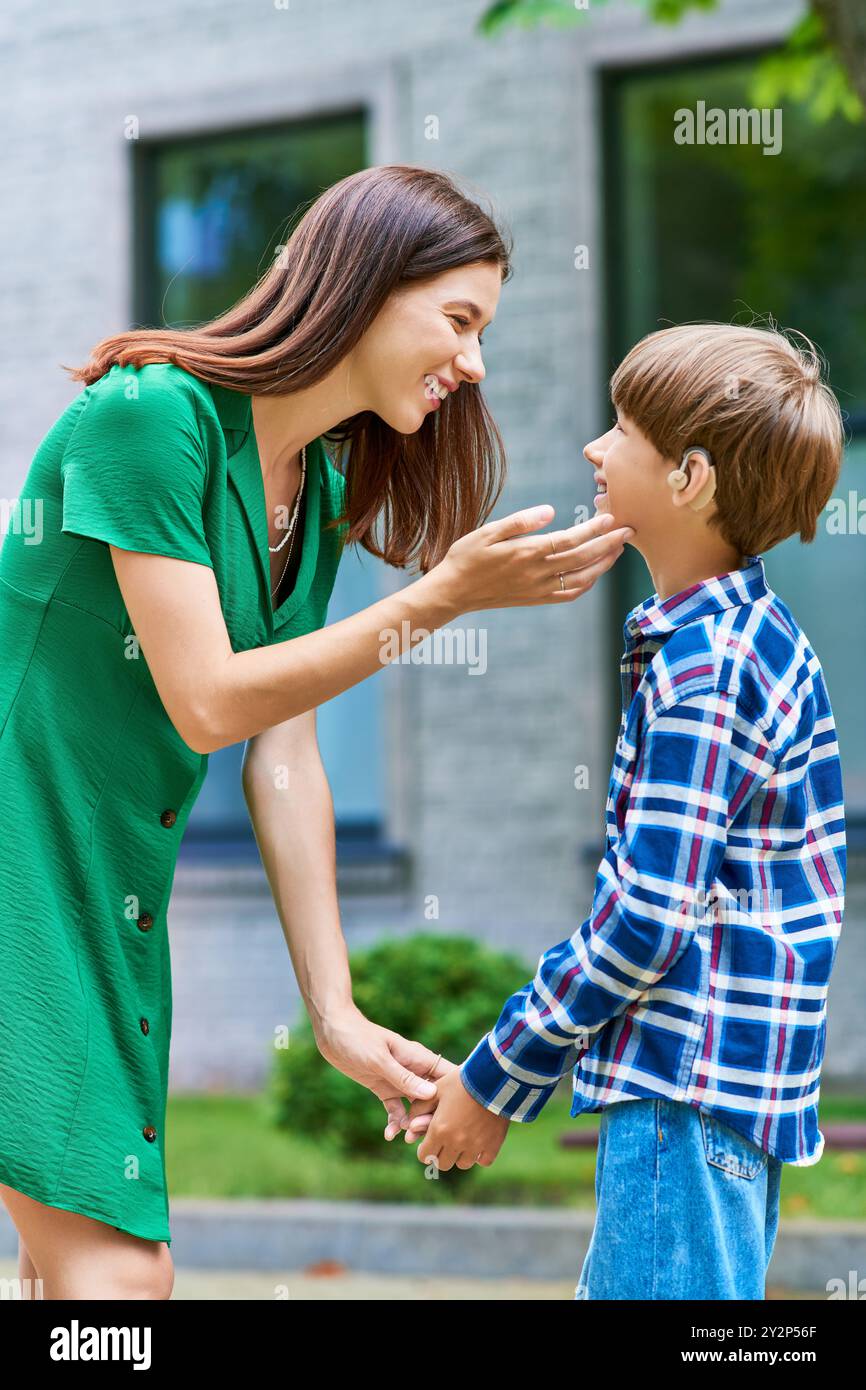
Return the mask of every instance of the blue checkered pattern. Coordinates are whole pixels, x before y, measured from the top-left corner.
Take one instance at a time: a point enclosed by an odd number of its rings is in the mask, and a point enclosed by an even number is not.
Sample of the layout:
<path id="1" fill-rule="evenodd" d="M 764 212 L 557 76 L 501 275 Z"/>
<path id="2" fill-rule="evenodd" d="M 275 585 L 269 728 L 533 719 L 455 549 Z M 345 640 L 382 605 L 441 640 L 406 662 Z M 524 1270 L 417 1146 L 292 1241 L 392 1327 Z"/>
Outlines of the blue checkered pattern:
<path id="1" fill-rule="evenodd" d="M 460 1067 L 468 1093 L 491 1111 L 522 1122 L 535 1119 L 567 1069 L 574 1068 L 572 1115 L 641 1097 L 662 1096 L 708 1111 L 784 1162 L 804 1167 L 819 1161 L 824 1145 L 817 1110 L 826 1028 L 827 991 L 842 923 L 846 862 L 842 777 L 834 721 L 820 663 L 789 609 L 767 585 L 761 556 L 746 556 L 743 568 L 702 581 L 662 602 L 655 594 L 630 612 L 624 627 L 623 712 L 607 799 L 607 846 L 596 877 L 591 913 L 571 937 L 542 954 L 535 978 L 507 1001 L 496 1024 Z"/>

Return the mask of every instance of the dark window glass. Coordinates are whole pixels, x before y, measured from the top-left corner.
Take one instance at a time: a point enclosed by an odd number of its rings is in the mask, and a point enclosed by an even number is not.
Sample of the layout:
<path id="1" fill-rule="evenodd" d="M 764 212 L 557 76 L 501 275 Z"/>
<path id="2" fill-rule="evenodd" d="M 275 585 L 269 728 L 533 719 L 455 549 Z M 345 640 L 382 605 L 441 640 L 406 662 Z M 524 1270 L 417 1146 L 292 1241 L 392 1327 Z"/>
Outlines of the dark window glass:
<path id="1" fill-rule="evenodd" d="M 764 554 L 768 580 L 793 611 L 822 661 L 836 717 L 853 828 L 866 813 L 866 738 L 860 693 L 866 683 L 866 651 L 856 635 L 857 622 L 839 595 L 861 593 L 866 585 L 866 500 L 858 533 L 857 504 L 866 497 L 866 383 L 863 346 L 866 338 L 866 150 L 863 128 L 839 118 L 820 125 L 794 104 L 783 106 L 781 153 L 764 155 L 761 144 L 676 144 L 674 139 L 675 113 L 682 109 L 755 107 L 751 82 L 758 56 L 610 75 L 605 86 L 607 305 L 606 365 L 609 371 L 642 335 L 673 323 L 702 320 L 750 322 L 751 314 L 771 314 L 780 326 L 803 330 L 821 348 L 852 439 L 833 499 L 806 554 L 798 537 L 791 538 Z M 622 651 L 622 622 L 629 609 L 651 593 L 653 585 L 641 557 L 629 550 L 614 572 L 613 650 Z M 831 513 L 843 501 L 849 519 L 847 531 L 835 535 Z"/>

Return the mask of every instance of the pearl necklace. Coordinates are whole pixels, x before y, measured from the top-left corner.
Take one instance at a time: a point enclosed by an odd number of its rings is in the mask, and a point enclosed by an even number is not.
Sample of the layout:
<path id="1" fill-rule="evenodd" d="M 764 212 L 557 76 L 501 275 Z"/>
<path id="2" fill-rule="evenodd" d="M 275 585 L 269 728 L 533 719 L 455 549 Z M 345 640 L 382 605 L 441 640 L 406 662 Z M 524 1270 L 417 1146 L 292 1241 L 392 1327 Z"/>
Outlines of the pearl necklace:
<path id="1" fill-rule="evenodd" d="M 268 545 L 269 553 L 277 553 L 285 546 L 287 542 L 291 541 L 285 563 L 276 585 L 271 591 L 271 598 L 275 596 L 279 589 L 286 572 L 293 549 L 294 536 L 306 475 L 306 446 L 303 446 L 301 453 L 301 478 L 292 513 L 291 519 L 285 535 L 277 546 Z"/>

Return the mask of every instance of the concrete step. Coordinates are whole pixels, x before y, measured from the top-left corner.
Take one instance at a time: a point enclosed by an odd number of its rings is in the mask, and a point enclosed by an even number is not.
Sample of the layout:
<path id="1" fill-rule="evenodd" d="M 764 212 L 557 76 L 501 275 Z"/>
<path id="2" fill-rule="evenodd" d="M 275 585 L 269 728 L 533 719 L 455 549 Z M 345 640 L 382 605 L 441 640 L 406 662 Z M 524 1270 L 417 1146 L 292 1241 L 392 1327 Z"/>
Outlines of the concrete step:
<path id="1" fill-rule="evenodd" d="M 178 1269 L 352 1274 L 555 1281 L 577 1281 L 593 1228 L 594 1209 L 480 1207 L 301 1200 L 214 1200 L 179 1198 L 171 1201 L 172 1254 Z M 861 1278 L 866 1292 L 866 1222 L 823 1222 L 811 1220 L 781 1222 L 767 1283 L 785 1289 L 827 1293 L 830 1280 L 842 1281 L 838 1287 L 855 1291 Z M 13 1257 L 17 1249 L 17 1234 L 4 1210 L 0 1214 L 0 1257 Z"/>

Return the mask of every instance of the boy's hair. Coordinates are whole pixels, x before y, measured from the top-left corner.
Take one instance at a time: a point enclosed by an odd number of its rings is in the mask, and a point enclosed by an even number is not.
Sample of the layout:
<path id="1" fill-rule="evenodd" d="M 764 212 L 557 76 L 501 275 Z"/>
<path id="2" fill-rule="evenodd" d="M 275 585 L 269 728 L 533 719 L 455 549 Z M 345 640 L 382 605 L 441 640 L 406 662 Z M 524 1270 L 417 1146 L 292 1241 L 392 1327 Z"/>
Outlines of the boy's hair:
<path id="1" fill-rule="evenodd" d="M 822 360 L 815 346 L 801 333 L 796 344 L 775 328 L 708 323 L 673 326 L 647 335 L 633 347 L 613 374 L 610 388 L 613 405 L 635 424 L 661 454 L 679 465 L 684 450 L 691 445 L 707 449 L 716 465 L 716 513 L 707 519 L 743 555 L 758 554 L 798 531 L 802 542 L 815 539 L 817 520 L 829 499 L 840 472 L 844 442 L 842 415 L 835 397 L 822 377 Z"/>

